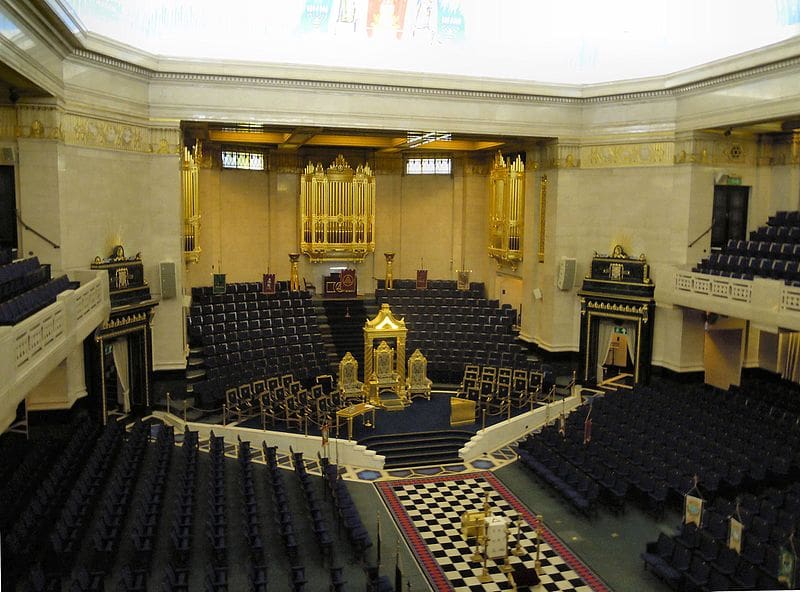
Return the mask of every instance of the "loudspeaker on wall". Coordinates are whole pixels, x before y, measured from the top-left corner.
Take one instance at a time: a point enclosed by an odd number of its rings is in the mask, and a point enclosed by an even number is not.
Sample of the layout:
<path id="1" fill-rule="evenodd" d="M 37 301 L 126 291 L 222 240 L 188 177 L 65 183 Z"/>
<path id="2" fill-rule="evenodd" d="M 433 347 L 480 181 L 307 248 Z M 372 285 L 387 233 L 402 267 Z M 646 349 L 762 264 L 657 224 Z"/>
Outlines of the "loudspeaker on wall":
<path id="1" fill-rule="evenodd" d="M 572 288 L 575 280 L 576 266 L 576 258 L 560 257 L 557 280 L 557 286 L 559 290 L 568 290 Z"/>
<path id="2" fill-rule="evenodd" d="M 163 299 L 170 299 L 176 297 L 176 281 L 175 262 L 160 262 L 160 275 L 161 297 Z"/>

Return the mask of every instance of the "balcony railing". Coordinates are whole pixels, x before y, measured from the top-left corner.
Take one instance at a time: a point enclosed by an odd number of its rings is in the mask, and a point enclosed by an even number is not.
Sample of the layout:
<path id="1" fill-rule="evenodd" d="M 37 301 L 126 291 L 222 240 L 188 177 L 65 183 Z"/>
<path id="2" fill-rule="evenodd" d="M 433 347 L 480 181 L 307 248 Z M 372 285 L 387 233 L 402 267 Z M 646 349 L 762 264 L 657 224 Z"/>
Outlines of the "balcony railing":
<path id="1" fill-rule="evenodd" d="M 56 302 L 32 315 L 16 325 L 0 327 L 0 432 L 4 431 L 14 420 L 17 407 L 30 391 L 61 363 L 76 348 L 82 347 L 82 341 L 109 317 L 110 304 L 106 272 L 78 270 L 67 274 L 72 281 L 80 281 L 81 285 L 75 290 L 68 290 L 58 295 Z"/>
<path id="2" fill-rule="evenodd" d="M 661 268 L 659 278 L 668 278 L 672 274 L 672 281 L 666 280 L 657 281 L 656 300 L 659 305 L 672 304 L 757 322 L 760 326 L 794 330 L 800 330 L 800 288 L 787 285 L 780 280 L 761 278 L 749 280 L 699 273 L 673 268 Z"/>

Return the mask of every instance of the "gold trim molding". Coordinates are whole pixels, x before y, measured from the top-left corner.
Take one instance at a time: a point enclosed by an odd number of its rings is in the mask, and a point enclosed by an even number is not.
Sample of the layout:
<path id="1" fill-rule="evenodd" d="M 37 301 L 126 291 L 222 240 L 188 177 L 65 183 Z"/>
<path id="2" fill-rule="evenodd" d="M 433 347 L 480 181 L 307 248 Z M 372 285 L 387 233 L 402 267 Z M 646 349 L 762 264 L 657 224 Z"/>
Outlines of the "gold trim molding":
<path id="1" fill-rule="evenodd" d="M 22 105 L 15 108 L 5 108 L 0 110 L 0 135 L 10 138 L 10 129 L 13 125 L 13 137 L 19 138 L 57 140 L 69 145 L 96 148 L 101 148 L 149 154 L 179 155 L 181 146 L 181 133 L 179 127 L 150 126 L 68 113 L 52 105 Z"/>
<path id="2" fill-rule="evenodd" d="M 647 323 L 649 314 L 648 311 L 648 305 L 644 304 L 640 305 L 633 305 L 619 304 L 593 300 L 586 300 L 581 297 L 581 304 L 585 303 L 585 308 L 581 307 L 581 316 L 587 311 L 597 311 L 607 313 L 618 314 L 637 315 L 642 317 L 642 322 Z"/>
<path id="3" fill-rule="evenodd" d="M 611 167 L 615 168 L 633 166 L 663 166 L 673 164 L 674 142 L 650 142 L 644 143 L 582 146 L 580 150 L 580 167 L 590 169 Z"/>

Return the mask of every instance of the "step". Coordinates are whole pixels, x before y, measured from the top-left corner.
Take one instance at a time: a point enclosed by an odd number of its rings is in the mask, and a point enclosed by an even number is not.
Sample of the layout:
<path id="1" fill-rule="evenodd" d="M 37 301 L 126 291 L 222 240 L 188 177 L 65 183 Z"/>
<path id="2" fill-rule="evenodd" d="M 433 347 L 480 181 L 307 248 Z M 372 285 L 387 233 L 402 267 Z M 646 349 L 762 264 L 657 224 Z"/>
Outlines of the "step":
<path id="1" fill-rule="evenodd" d="M 455 454 L 457 456 L 458 451 L 465 446 L 466 442 L 449 442 L 438 444 L 428 444 L 424 446 L 417 445 L 413 446 L 393 446 L 388 448 L 382 447 L 369 446 L 368 448 L 387 458 L 391 458 L 410 457 L 424 455 L 440 455 L 443 453 Z"/>

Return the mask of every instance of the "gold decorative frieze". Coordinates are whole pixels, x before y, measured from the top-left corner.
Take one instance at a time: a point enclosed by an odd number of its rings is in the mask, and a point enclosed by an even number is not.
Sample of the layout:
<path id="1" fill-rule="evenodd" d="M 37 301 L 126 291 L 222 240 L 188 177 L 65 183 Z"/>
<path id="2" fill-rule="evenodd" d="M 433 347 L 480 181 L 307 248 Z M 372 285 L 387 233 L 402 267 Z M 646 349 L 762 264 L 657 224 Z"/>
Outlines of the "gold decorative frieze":
<path id="1" fill-rule="evenodd" d="M 585 305 L 585 310 L 619 314 L 641 316 L 644 323 L 648 323 L 648 305 L 624 304 L 604 301 L 588 300 L 581 298 L 581 314 L 584 314 L 584 303 Z"/>
<path id="2" fill-rule="evenodd" d="M 148 316 L 148 312 L 144 312 L 116 318 L 115 318 L 103 324 L 103 330 L 110 330 L 117 329 L 139 325 L 146 323 Z"/>
<path id="3" fill-rule="evenodd" d="M 4 106 L 0 108 L 0 138 L 7 140 L 17 138 L 17 122 L 16 109 L 12 106 Z"/>
<path id="4" fill-rule="evenodd" d="M 16 109 L 15 136 L 21 138 L 63 140 L 62 112 L 53 105 L 17 105 Z"/>
<path id="5" fill-rule="evenodd" d="M 150 126 L 67 113 L 52 105 L 24 105 L 16 107 L 14 127 L 14 136 L 19 138 L 59 140 L 69 145 L 155 154 L 174 155 L 180 154 L 181 133 L 179 127 Z M 0 134 L 7 135 L 12 115 L 10 110 L 4 109 L 0 117 Z"/>
<path id="6" fill-rule="evenodd" d="M 695 164 L 711 166 L 733 166 L 737 165 L 754 166 L 761 160 L 757 143 L 754 138 L 731 135 L 726 135 L 721 132 L 704 132 L 694 134 L 690 137 L 678 140 L 675 144 L 674 164 Z"/>
<path id="7" fill-rule="evenodd" d="M 670 142 L 650 142 L 648 143 L 640 143 L 605 145 L 596 145 L 582 146 L 580 152 L 580 167 L 585 168 L 606 168 L 611 167 L 615 168 L 631 166 L 658 166 L 671 165 L 673 161 L 674 144 Z"/>
<path id="8" fill-rule="evenodd" d="M 581 167 L 581 148 L 578 144 L 572 143 L 564 143 L 552 142 L 543 146 L 539 152 L 538 157 L 538 161 L 534 168 L 538 168 L 540 161 L 542 168 L 564 168 L 568 169 Z"/>
<path id="9" fill-rule="evenodd" d="M 169 128 L 148 127 L 126 123 L 122 123 L 70 114 L 63 114 L 62 123 L 65 143 L 73 145 L 120 150 L 135 152 L 174 155 L 180 154 L 180 131 L 179 127 Z"/>

